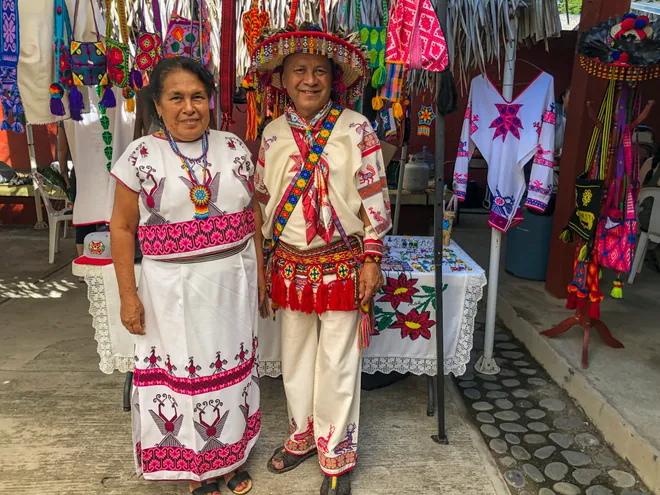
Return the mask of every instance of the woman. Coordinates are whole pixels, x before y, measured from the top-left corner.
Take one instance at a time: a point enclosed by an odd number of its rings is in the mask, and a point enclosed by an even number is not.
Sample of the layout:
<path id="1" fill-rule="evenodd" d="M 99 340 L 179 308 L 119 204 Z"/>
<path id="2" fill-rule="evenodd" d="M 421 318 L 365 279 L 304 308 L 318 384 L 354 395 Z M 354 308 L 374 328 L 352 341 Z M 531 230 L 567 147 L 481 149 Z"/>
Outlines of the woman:
<path id="1" fill-rule="evenodd" d="M 261 264 L 261 234 L 255 231 L 255 215 L 260 218 L 259 208 L 252 210 L 252 176 L 254 169 L 244 143 L 233 134 L 209 130 L 209 98 L 213 90 L 213 75 L 195 61 L 181 56 L 161 61 L 151 76 L 149 88 L 155 118 L 163 130 L 132 142 L 111 172 L 118 182 L 111 225 L 112 252 L 119 284 L 122 323 L 136 338 L 136 362 L 134 380 L 133 437 L 137 471 L 149 480 L 189 480 L 192 494 L 219 494 L 218 478 L 223 478 L 235 494 L 246 494 L 252 487 L 250 476 L 238 468 L 244 464 L 257 439 L 260 429 L 257 341 L 258 302 L 266 295 Z M 134 236 L 137 231 L 144 258 L 137 292 L 133 264 Z"/>

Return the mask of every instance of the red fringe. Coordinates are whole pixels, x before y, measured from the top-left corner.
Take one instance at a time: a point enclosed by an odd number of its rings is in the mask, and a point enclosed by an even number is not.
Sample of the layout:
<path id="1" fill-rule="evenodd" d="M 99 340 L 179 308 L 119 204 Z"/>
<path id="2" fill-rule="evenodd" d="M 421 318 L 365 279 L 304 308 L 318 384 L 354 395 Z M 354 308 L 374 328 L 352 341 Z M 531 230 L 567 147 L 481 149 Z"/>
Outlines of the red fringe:
<path id="1" fill-rule="evenodd" d="M 324 283 L 322 283 L 317 287 L 315 306 L 314 310 L 317 314 L 321 315 L 327 310 L 328 306 L 329 291 L 328 286 Z"/>
<path id="2" fill-rule="evenodd" d="M 588 296 L 588 292 L 578 291 L 577 294 L 577 307 L 580 309 L 585 309 Z"/>
<path id="3" fill-rule="evenodd" d="M 330 283 L 330 297 L 329 302 L 327 308 L 328 310 L 337 311 L 341 310 L 342 304 L 342 292 L 343 288 L 342 285 L 342 281 L 337 280 Z"/>
<path id="4" fill-rule="evenodd" d="M 314 312 L 314 294 L 313 289 L 311 283 L 307 282 L 304 287 L 301 298 L 300 307 L 300 311 L 307 314 L 310 314 Z"/>
<path id="5" fill-rule="evenodd" d="M 295 311 L 300 310 L 300 303 L 298 297 L 295 281 L 296 280 L 292 280 L 289 285 L 288 292 L 288 305 L 290 310 Z"/>
<path id="6" fill-rule="evenodd" d="M 355 310 L 357 306 L 356 301 L 355 286 L 355 282 L 353 278 L 349 278 L 346 283 L 346 286 L 344 296 L 344 311 L 350 311 Z"/>
<path id="7" fill-rule="evenodd" d="M 588 312 L 588 316 L 593 319 L 600 319 L 600 301 L 591 301 L 589 305 Z"/>
<path id="8" fill-rule="evenodd" d="M 256 91 L 251 90 L 247 92 L 247 112 L 246 135 L 246 140 L 250 141 L 257 139 L 258 122 L 257 109 L 256 95 Z"/>
<path id="9" fill-rule="evenodd" d="M 570 310 L 574 310 L 577 308 L 578 302 L 577 296 L 576 292 L 572 292 L 569 288 L 568 296 L 566 304 L 566 308 Z"/>
<path id="10" fill-rule="evenodd" d="M 286 293 L 287 289 L 284 280 L 280 274 L 275 271 L 272 276 L 272 286 L 271 290 L 272 292 L 271 297 L 272 301 L 278 304 L 282 308 L 287 308 L 287 298 Z"/>

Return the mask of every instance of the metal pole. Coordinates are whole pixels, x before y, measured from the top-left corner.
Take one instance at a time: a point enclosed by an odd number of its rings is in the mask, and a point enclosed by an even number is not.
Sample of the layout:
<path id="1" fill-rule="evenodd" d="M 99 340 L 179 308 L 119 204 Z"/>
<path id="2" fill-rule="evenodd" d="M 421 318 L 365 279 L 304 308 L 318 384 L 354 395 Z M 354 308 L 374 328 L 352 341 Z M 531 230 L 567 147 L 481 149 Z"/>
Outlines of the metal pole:
<path id="1" fill-rule="evenodd" d="M 445 420 L 444 357 L 443 285 L 443 275 L 442 271 L 443 251 L 444 189 L 444 174 L 445 120 L 443 115 L 438 114 L 436 118 L 435 153 L 435 194 L 434 217 L 434 253 L 435 275 L 436 305 L 436 344 L 437 362 L 436 399 L 438 434 L 431 437 L 434 441 L 441 444 L 448 444 Z M 447 0 L 438 0 L 436 7 L 436 13 L 443 32 L 448 36 L 447 26 Z M 436 79 L 436 91 L 440 91 L 440 74 Z"/>
<path id="2" fill-rule="evenodd" d="M 397 194 L 395 204 L 395 211 L 393 229 L 393 235 L 398 235 L 398 228 L 401 205 L 401 200 L 403 187 L 404 171 L 408 153 L 409 137 L 408 135 L 407 138 L 404 142 L 402 147 L 398 177 L 397 186 Z M 410 119 L 410 114 L 412 107 L 412 103 L 413 99 L 411 94 L 409 98 L 410 103 L 408 106 L 406 119 Z M 404 129 L 406 124 L 404 120 Z"/>
<path id="3" fill-rule="evenodd" d="M 484 353 L 479 359 L 475 366 L 477 372 L 490 375 L 498 374 L 500 369 L 493 357 L 498 285 L 502 233 L 496 229 L 491 229 L 491 242 L 489 267 L 487 308 L 484 347 Z M 502 96 L 508 101 L 512 100 L 515 67 L 518 23 L 515 17 L 511 21 L 512 31 L 512 39 L 507 42 L 505 48 L 505 62 L 503 80 Z"/>
<path id="4" fill-rule="evenodd" d="M 26 124 L 26 133 L 29 151 L 30 167 L 32 173 L 37 172 L 38 168 L 36 160 L 36 156 L 32 126 L 31 124 Z M 43 229 L 47 228 L 47 224 L 44 222 L 43 217 L 42 206 L 40 194 L 37 188 L 33 185 L 33 193 L 35 202 L 37 221 L 34 228 L 37 229 Z"/>

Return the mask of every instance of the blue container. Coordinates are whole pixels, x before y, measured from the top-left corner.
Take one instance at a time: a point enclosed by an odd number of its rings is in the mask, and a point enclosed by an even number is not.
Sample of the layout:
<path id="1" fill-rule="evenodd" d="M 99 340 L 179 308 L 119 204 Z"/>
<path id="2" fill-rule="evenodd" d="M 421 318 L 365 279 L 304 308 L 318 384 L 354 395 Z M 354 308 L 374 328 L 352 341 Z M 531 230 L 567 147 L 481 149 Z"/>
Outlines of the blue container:
<path id="1" fill-rule="evenodd" d="M 515 276 L 520 278 L 541 281 L 545 281 L 548 264 L 553 220 L 554 215 L 539 215 L 524 211 L 523 216 L 525 221 L 510 230 L 507 235 L 505 266 L 505 270 Z"/>

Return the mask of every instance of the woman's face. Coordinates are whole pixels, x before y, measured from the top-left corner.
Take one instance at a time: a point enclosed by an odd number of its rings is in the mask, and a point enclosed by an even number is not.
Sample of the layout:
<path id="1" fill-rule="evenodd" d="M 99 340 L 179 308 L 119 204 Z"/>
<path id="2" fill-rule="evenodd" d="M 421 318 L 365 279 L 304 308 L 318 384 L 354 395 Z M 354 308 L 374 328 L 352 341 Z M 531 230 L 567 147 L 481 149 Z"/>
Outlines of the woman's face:
<path id="1" fill-rule="evenodd" d="M 209 125 L 210 117 L 209 98 L 205 87 L 201 80 L 194 74 L 186 70 L 177 70 L 168 74 L 163 81 L 163 87 L 159 101 L 155 101 L 157 111 L 171 135 L 178 141 L 193 141 L 200 138 Z"/>

